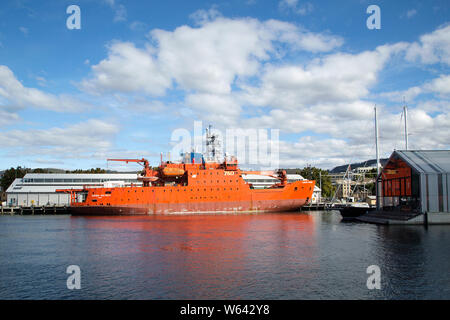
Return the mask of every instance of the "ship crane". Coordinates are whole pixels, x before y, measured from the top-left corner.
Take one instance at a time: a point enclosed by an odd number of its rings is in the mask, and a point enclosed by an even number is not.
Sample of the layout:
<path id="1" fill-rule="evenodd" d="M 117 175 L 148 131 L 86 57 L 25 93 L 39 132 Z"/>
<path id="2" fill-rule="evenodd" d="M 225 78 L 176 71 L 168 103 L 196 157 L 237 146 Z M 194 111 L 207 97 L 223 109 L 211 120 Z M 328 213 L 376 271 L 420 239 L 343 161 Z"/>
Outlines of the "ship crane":
<path id="1" fill-rule="evenodd" d="M 149 183 L 158 180 L 158 177 L 156 176 L 156 172 L 151 169 L 149 165 L 149 161 L 147 159 L 143 158 L 141 159 L 107 159 L 107 161 L 119 161 L 127 163 L 132 162 L 138 163 L 139 164 L 144 167 L 144 170 L 142 171 L 140 176 L 138 176 L 138 180 L 144 181 L 143 182 L 143 187 L 147 187 L 151 184 Z"/>

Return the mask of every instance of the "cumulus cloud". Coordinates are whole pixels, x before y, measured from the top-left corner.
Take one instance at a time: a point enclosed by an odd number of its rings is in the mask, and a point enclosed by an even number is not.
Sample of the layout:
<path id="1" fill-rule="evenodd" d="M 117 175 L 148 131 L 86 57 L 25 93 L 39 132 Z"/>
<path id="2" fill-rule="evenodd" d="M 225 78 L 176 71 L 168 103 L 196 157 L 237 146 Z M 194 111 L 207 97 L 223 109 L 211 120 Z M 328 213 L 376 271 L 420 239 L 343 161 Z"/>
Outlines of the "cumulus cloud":
<path id="1" fill-rule="evenodd" d="M 99 64 L 92 67 L 94 78 L 82 81 L 81 87 L 87 91 L 93 94 L 108 92 L 144 92 L 153 95 L 164 95 L 166 88 L 171 87 L 171 79 L 162 72 L 156 62 L 150 49 L 142 49 L 136 48 L 134 44 L 127 42 L 115 42 L 109 48 L 109 55 L 107 59 L 101 61 Z"/>
<path id="2" fill-rule="evenodd" d="M 0 146 L 6 148 L 11 148 L 22 154 L 34 155 L 38 154 L 42 155 L 46 154 L 56 157 L 75 157 L 86 156 L 86 152 L 90 154 L 99 150 L 106 150 L 112 147 L 112 139 L 118 132 L 118 127 L 108 122 L 94 119 L 70 125 L 63 127 L 54 127 L 47 129 L 13 130 L 2 132 L 0 134 Z"/>
<path id="3" fill-rule="evenodd" d="M 425 64 L 444 63 L 450 66 L 450 24 L 439 28 L 431 33 L 427 34 L 421 36 L 419 42 L 415 42 L 411 44 L 407 51 L 406 59 L 410 61 L 419 61 Z"/>
<path id="4" fill-rule="evenodd" d="M 443 74 L 436 78 L 431 80 L 421 85 L 411 87 L 405 90 L 400 91 L 396 91 L 381 93 L 380 96 L 387 98 L 392 101 L 398 102 L 403 101 L 404 98 L 406 102 L 412 101 L 417 97 L 422 94 L 433 93 L 440 97 L 445 98 L 450 98 L 450 75 Z"/>
<path id="5" fill-rule="evenodd" d="M 330 132 L 333 136 L 328 138 L 308 135 L 301 137 L 295 141 L 280 141 L 280 167 L 302 167 L 308 164 L 325 168 L 329 168 L 347 163 L 375 158 L 374 126 L 373 119 L 369 118 L 365 120 L 340 123 L 335 120 L 326 122 L 327 126 L 332 126 Z M 449 123 L 450 117 L 448 113 L 433 117 L 424 110 L 410 109 L 408 116 L 409 134 L 409 149 L 444 149 L 448 148 L 450 133 Z M 400 113 L 393 113 L 383 108 L 379 108 L 379 130 L 380 134 L 379 145 L 381 157 L 388 157 L 394 149 L 404 149 L 403 121 Z"/>
<path id="6" fill-rule="evenodd" d="M 196 11 L 189 16 L 197 25 L 202 25 L 215 19 L 220 16 L 222 16 L 220 12 L 214 7 L 211 8 L 207 10 L 201 9 Z"/>
<path id="7" fill-rule="evenodd" d="M 25 87 L 15 76 L 11 70 L 6 66 L 0 64 L 0 96 L 8 102 L 4 103 L 12 108 L 16 108 L 32 107 L 49 110 L 60 112 L 74 112 L 89 107 L 89 105 L 81 102 L 69 95 L 53 95 L 34 88 Z"/>
<path id="8" fill-rule="evenodd" d="M 374 95 L 371 90 L 379 83 L 380 75 L 387 67 L 394 57 L 425 64 L 450 63 L 449 27 L 440 27 L 436 31 L 421 36 L 418 42 L 387 44 L 362 52 L 335 52 L 344 42 L 342 38 L 328 33 L 313 33 L 294 24 L 276 20 L 262 21 L 250 18 L 229 19 L 222 16 L 216 9 L 207 10 L 200 10 L 191 15 L 196 27 L 184 25 L 170 31 L 155 29 L 149 32 L 149 42 L 138 48 L 134 43 L 117 41 L 109 44 L 107 57 L 91 68 L 91 74 L 80 83 L 80 87 L 89 93 L 111 97 L 122 107 L 142 112 L 162 113 L 170 105 L 181 113 L 223 126 L 247 128 L 279 128 L 284 132 L 304 135 L 294 141 L 280 141 L 280 160 L 282 166 L 300 166 L 306 162 L 325 167 L 329 167 L 351 161 L 374 157 L 373 107 L 378 97 L 394 101 L 405 99 L 412 101 L 428 93 L 427 101 L 415 101 L 409 113 L 410 143 L 413 148 L 448 148 L 450 137 L 448 126 L 450 103 L 446 100 L 450 93 L 450 78 L 445 72 L 426 82 L 415 84 L 408 89 Z M 3 133 L 0 137 L 4 144 L 12 147 L 14 143 L 45 152 L 57 152 L 75 155 L 78 147 L 82 156 L 104 157 L 113 148 L 111 137 L 117 133 L 117 127 L 91 121 L 72 126 L 42 130 L 19 130 Z M 31 106 L 56 110 L 64 101 L 62 96 L 51 95 L 33 88 L 24 87 L 4 65 L 0 71 L 0 105 Z M 400 107 L 380 105 L 379 114 L 382 153 L 385 157 L 395 148 L 402 148 L 403 132 Z M 101 130 L 91 136 L 80 132 L 96 126 Z M 295 56 L 300 52 L 303 59 L 283 61 L 284 55 Z M 4 107 L 1 111 L 13 120 L 17 115 Z M 302 7 L 298 1 L 283 1 L 292 8 Z M 169 93 L 175 93 L 168 102 L 161 99 Z M 78 137 L 77 142 L 69 143 L 69 136 Z M 84 145 L 96 145 L 96 153 Z M 108 2 L 116 6 L 113 0 Z"/>
<path id="9" fill-rule="evenodd" d="M 19 117 L 17 113 L 11 112 L 7 110 L 2 110 L 2 106 L 0 104 L 0 127 L 8 125 L 13 123 L 19 120 Z"/>
<path id="10" fill-rule="evenodd" d="M 378 72 L 380 72 L 391 55 L 399 51 L 404 45 L 396 45 L 392 46 L 382 46 L 373 51 L 367 51 L 357 54 L 349 54 L 339 53 L 328 55 L 321 59 L 315 59 L 305 66 L 295 65 L 267 67 L 261 78 L 261 85 L 257 87 L 246 86 L 243 96 L 249 103 L 260 106 L 271 106 L 286 109 L 295 109 L 320 103 L 334 103 L 354 101 L 368 95 L 370 87 L 376 82 Z"/>
<path id="11" fill-rule="evenodd" d="M 127 11 L 124 5 L 116 3 L 116 1 L 114 0 L 104 0 L 104 2 L 114 10 L 114 17 L 113 21 L 115 22 L 119 22 L 126 21 L 127 19 Z"/>
<path id="12" fill-rule="evenodd" d="M 440 77 L 433 80 L 425 85 L 425 89 L 439 94 L 441 96 L 445 96 L 450 97 L 450 75 L 440 75 Z"/>
<path id="13" fill-rule="evenodd" d="M 227 124 L 229 127 L 235 124 L 241 113 L 241 106 L 237 100 L 231 95 L 226 95 L 203 93 L 199 93 L 197 94 L 191 94 L 186 97 L 186 105 L 196 110 L 200 116 L 200 118 L 218 123 Z"/>
<path id="14" fill-rule="evenodd" d="M 222 16 L 214 8 L 207 11 L 199 10 L 190 17 L 196 22 L 197 27 L 181 26 L 171 31 L 155 29 L 149 32 L 151 43 L 143 48 L 138 48 L 132 43 L 117 42 L 110 46 L 108 57 L 92 68 L 92 76 L 82 82 L 83 87 L 93 92 L 135 93 L 140 92 L 153 96 L 163 96 L 172 88 L 184 93 L 178 106 L 193 111 L 187 115 L 226 126 L 265 128 L 280 128 L 284 132 L 300 134 L 314 134 L 308 139 L 302 138 L 297 143 L 322 145 L 330 156 L 316 156 L 323 166 L 331 163 L 340 164 L 354 156 L 369 157 L 373 154 L 373 99 L 372 89 L 378 84 L 380 75 L 393 58 L 416 60 L 426 64 L 446 62 L 447 28 L 442 27 L 431 33 L 422 36 L 418 42 L 410 43 L 403 42 L 382 45 L 370 50 L 357 53 L 333 52 L 343 44 L 343 39 L 327 33 L 312 33 L 294 24 L 276 20 L 261 21 L 249 18 L 229 19 Z M 410 109 L 411 139 L 410 144 L 415 147 L 444 147 L 450 139 L 449 130 L 443 125 L 448 118 L 448 104 L 433 99 L 417 103 L 416 107 Z M 381 93 L 378 97 L 400 102 L 404 96 L 411 101 L 425 93 L 430 93 L 436 97 L 448 97 L 449 77 L 443 74 L 436 78 L 403 91 Z M 380 106 L 383 149 L 389 151 L 402 145 L 401 108 Z M 286 51 L 305 51 L 310 53 L 323 52 L 314 58 L 297 63 L 279 63 Z M 301 156 L 294 151 L 306 149 L 285 140 L 285 159 L 297 159 Z M 431 128 L 439 128 L 439 135 L 434 135 Z"/>
<path id="15" fill-rule="evenodd" d="M 202 22 L 200 27 L 181 26 L 172 31 L 156 29 L 150 32 L 150 36 L 155 46 L 149 45 L 144 49 L 137 48 L 131 43 L 117 42 L 110 46 L 108 57 L 92 68 L 94 77 L 83 80 L 82 87 L 91 92 L 112 90 L 121 92 L 142 91 L 152 95 L 163 95 L 166 89 L 171 88 L 173 80 L 183 90 L 194 90 L 202 93 L 221 94 L 230 93 L 232 85 L 238 77 L 255 76 L 259 71 L 262 63 L 277 54 L 277 43 L 287 43 L 295 50 L 303 50 L 313 52 L 322 52 L 332 50 L 342 44 L 342 39 L 328 34 L 317 34 L 303 30 L 292 24 L 275 20 L 261 21 L 254 19 L 229 19 L 220 17 L 210 12 L 201 13 L 196 14 Z"/>
<path id="16" fill-rule="evenodd" d="M 305 2 L 301 4 L 300 5 L 298 0 L 282 0 L 279 2 L 279 6 L 280 10 L 286 12 L 291 11 L 295 13 L 295 14 L 304 15 L 308 14 L 313 11 L 313 5 L 309 2 Z"/>

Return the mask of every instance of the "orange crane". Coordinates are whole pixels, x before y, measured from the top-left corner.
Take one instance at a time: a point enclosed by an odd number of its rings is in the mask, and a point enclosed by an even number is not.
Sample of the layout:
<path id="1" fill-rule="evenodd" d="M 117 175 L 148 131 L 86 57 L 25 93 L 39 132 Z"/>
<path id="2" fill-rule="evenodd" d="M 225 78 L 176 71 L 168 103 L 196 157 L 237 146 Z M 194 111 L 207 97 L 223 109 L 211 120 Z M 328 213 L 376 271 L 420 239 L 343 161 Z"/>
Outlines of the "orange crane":
<path id="1" fill-rule="evenodd" d="M 143 158 L 141 159 L 107 159 L 107 161 L 121 161 L 126 163 L 133 162 L 137 163 L 144 167 L 144 169 L 141 173 L 141 176 L 137 179 L 143 181 L 143 186 L 145 187 L 149 186 L 149 185 L 151 181 L 155 181 L 159 178 L 155 175 L 158 174 L 150 168 L 148 159 Z"/>

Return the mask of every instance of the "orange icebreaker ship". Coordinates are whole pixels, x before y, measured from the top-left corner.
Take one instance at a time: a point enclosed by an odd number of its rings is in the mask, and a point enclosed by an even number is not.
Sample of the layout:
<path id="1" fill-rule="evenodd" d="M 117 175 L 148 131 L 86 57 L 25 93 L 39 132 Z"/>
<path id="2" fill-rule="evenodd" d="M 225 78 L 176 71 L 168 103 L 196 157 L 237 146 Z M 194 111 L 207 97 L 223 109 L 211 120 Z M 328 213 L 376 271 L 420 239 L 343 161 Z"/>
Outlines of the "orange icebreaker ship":
<path id="1" fill-rule="evenodd" d="M 304 180 L 288 183 L 285 171 L 271 172 L 250 172 L 277 178 L 279 182 L 267 189 L 253 189 L 252 185 L 243 179 L 242 174 L 249 173 L 239 169 L 236 157 L 227 158 L 221 163 L 215 161 L 207 162 L 199 153 L 186 153 L 181 163 L 162 162 L 156 170 L 151 169 L 146 159 L 108 159 L 114 161 L 136 162 L 142 164 L 144 169 L 138 176 L 138 180 L 142 181 L 142 186 L 100 187 L 85 187 L 81 189 L 56 190 L 60 192 L 67 192 L 71 194 L 71 214 L 76 215 L 132 215 L 201 213 L 276 212 L 298 210 L 310 201 L 314 189 L 315 181 Z"/>

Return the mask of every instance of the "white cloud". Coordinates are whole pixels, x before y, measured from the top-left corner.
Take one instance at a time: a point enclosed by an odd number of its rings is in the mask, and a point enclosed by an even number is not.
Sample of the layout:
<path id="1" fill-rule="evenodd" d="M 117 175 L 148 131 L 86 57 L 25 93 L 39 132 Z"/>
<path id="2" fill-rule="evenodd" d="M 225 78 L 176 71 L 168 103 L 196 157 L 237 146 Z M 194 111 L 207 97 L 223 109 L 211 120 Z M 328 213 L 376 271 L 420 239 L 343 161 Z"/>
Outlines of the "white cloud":
<path id="1" fill-rule="evenodd" d="M 232 95 L 224 95 L 216 94 L 202 93 L 200 94 L 191 94 L 186 97 L 186 104 L 197 111 L 201 119 L 207 119 L 216 123 L 221 123 L 222 125 L 233 126 L 240 115 L 241 111 L 241 106 Z"/>
<path id="2" fill-rule="evenodd" d="M 61 112 L 70 112 L 77 111 L 83 108 L 89 107 L 89 105 L 82 103 L 76 99 L 68 95 L 58 95 L 49 94 L 35 88 L 30 88 L 23 86 L 21 82 L 17 80 L 12 71 L 6 66 L 0 64 L 0 97 L 4 98 L 8 103 L 8 105 L 16 108 L 31 107 L 44 109 Z"/>
<path id="3" fill-rule="evenodd" d="M 442 27 L 431 33 L 422 36 L 418 42 L 389 44 L 359 53 L 333 52 L 344 43 L 341 38 L 330 34 L 309 32 L 294 24 L 275 20 L 261 21 L 249 18 L 230 19 L 222 17 L 214 8 L 207 11 L 198 11 L 191 16 L 198 25 L 194 27 L 183 25 L 171 31 L 155 29 L 149 33 L 150 43 L 139 48 L 131 42 L 113 42 L 108 49 L 108 56 L 92 68 L 92 75 L 81 82 L 82 89 L 94 94 L 109 94 L 103 98 L 115 100 L 117 108 L 162 114 L 164 110 L 188 114 L 192 117 L 229 127 L 278 128 L 285 132 L 309 135 L 294 142 L 281 141 L 281 166 L 298 166 L 306 161 L 327 167 L 373 157 L 373 104 L 371 90 L 379 81 L 380 75 L 394 56 L 420 62 L 427 64 L 440 62 L 448 63 L 449 27 Z M 428 82 L 416 84 L 409 89 L 379 94 L 393 101 L 405 99 L 409 102 L 427 92 L 435 97 L 414 104 L 409 113 L 410 143 L 412 148 L 447 148 L 450 140 L 449 123 L 450 102 L 444 100 L 449 96 L 450 77 L 444 73 Z M 28 146 L 30 150 L 49 155 L 53 152 L 63 155 L 104 158 L 113 148 L 111 137 L 117 132 L 117 128 L 89 122 L 63 128 L 52 128 L 48 130 L 21 130 L 4 133 L 0 137 L 4 144 Z M 21 85 L 7 67 L 0 67 L 0 97 L 12 105 L 44 107 L 57 110 L 63 98 Z M 385 157 L 395 148 L 402 148 L 403 131 L 399 108 L 379 106 L 382 153 Z M 310 53 L 322 53 L 309 60 L 283 62 L 279 57 L 297 51 L 306 51 L 302 58 L 308 58 Z M 170 89 L 177 90 L 175 98 L 164 102 L 147 98 L 151 96 L 164 97 Z M 80 132 L 99 125 L 100 132 L 89 135 Z M 18 116 L 8 111 L 3 111 L 11 120 Z M 96 144 L 100 147 L 95 153 L 89 146 Z M 71 144 L 67 141 L 71 135 L 78 141 Z"/>
<path id="4" fill-rule="evenodd" d="M 442 96 L 450 96 L 450 75 L 440 75 L 440 77 L 435 79 L 428 83 L 424 86 L 426 90 L 437 93 Z"/>
<path id="5" fill-rule="evenodd" d="M 11 112 L 7 110 L 2 110 L 1 107 L 2 107 L 0 104 L 0 127 L 1 127 L 12 124 L 13 123 L 19 120 L 19 116 L 15 113 Z"/>
<path id="6" fill-rule="evenodd" d="M 116 42 L 109 47 L 109 54 L 108 58 L 102 61 L 97 65 L 91 66 L 94 73 L 94 78 L 82 81 L 81 86 L 90 93 L 95 94 L 105 92 L 144 92 L 153 95 L 163 95 L 166 89 L 171 86 L 171 80 L 169 76 L 165 75 L 156 62 L 152 54 L 151 50 L 136 48 L 133 43 L 125 42 Z"/>
<path id="7" fill-rule="evenodd" d="M 37 81 L 39 85 L 39 86 L 44 87 L 48 86 L 47 85 L 47 81 L 44 77 L 40 76 L 36 76 L 35 78 Z"/>
<path id="8" fill-rule="evenodd" d="M 19 30 L 25 35 L 28 35 L 28 28 L 21 26 L 20 28 L 19 26 Z"/>
<path id="9" fill-rule="evenodd" d="M 429 81 L 421 85 L 412 87 L 402 91 L 396 91 L 381 93 L 380 96 L 385 97 L 392 101 L 398 102 L 403 101 L 404 98 L 406 102 L 413 101 L 416 97 L 422 94 L 431 93 L 437 94 L 440 97 L 446 98 L 450 97 L 450 75 L 446 75 L 442 74 L 439 77 Z"/>
<path id="10" fill-rule="evenodd" d="M 125 7 L 121 4 L 117 6 L 116 5 L 115 11 L 114 22 L 126 21 L 127 17 L 127 11 Z"/>
<path id="11" fill-rule="evenodd" d="M 349 54 L 339 53 L 328 55 L 321 59 L 315 59 L 305 66 L 293 65 L 277 67 L 268 66 L 261 78 L 261 85 L 257 87 L 246 86 L 242 96 L 245 100 L 254 105 L 261 106 L 270 106 L 285 109 L 296 109 L 321 103 L 334 103 L 355 101 L 368 95 L 370 87 L 377 82 L 377 75 L 383 68 L 385 64 L 392 54 L 400 51 L 406 45 L 382 46 L 373 51 L 367 51 L 357 54 Z"/>
<path id="12" fill-rule="evenodd" d="M 126 21 L 127 19 L 127 11 L 124 5 L 116 3 L 116 1 L 114 0 L 103 0 L 104 2 L 114 10 L 114 17 L 113 21 L 116 22 Z"/>
<path id="13" fill-rule="evenodd" d="M 109 122 L 93 119 L 64 127 L 55 127 L 47 129 L 13 130 L 4 132 L 0 132 L 0 146 L 4 148 L 10 148 L 23 155 L 49 155 L 57 158 L 66 157 L 85 157 L 95 152 L 109 150 L 112 146 L 112 139 L 118 132 L 118 127 Z"/>
<path id="14" fill-rule="evenodd" d="M 413 62 L 418 60 L 424 64 L 428 64 L 443 63 L 450 65 L 450 25 L 447 25 L 436 30 L 431 33 L 421 36 L 419 42 L 415 42 L 411 44 L 407 51 L 406 59 Z"/>
<path id="15" fill-rule="evenodd" d="M 406 13 L 406 17 L 408 18 L 411 18 L 415 16 L 417 14 L 417 10 L 415 9 L 410 9 L 412 10 L 408 10 Z"/>
<path id="16" fill-rule="evenodd" d="M 222 18 L 211 12 L 197 13 L 203 24 L 197 28 L 182 26 L 170 32 L 158 29 L 151 31 L 150 35 L 156 47 L 148 45 L 145 49 L 136 48 L 134 44 L 117 42 L 110 47 L 109 56 L 93 68 L 93 77 L 83 81 L 82 87 L 91 92 L 117 91 L 122 92 L 142 91 L 152 95 L 163 95 L 166 89 L 171 88 L 173 79 L 181 89 L 214 94 L 227 94 L 231 92 L 231 88 L 236 79 L 255 75 L 260 71 L 262 62 L 278 55 L 277 44 L 284 43 L 294 50 L 303 50 L 313 52 L 322 52 L 332 50 L 342 44 L 342 39 L 331 35 L 314 33 L 303 30 L 292 24 L 275 20 L 261 22 L 255 19 L 232 19 Z"/>
<path id="17" fill-rule="evenodd" d="M 133 21 L 129 26 L 130 29 L 134 31 L 141 31 L 145 29 L 147 27 L 146 23 L 139 21 Z"/>
<path id="18" fill-rule="evenodd" d="M 280 10 L 285 11 L 291 11 L 295 13 L 295 14 L 304 15 L 308 14 L 312 12 L 314 7 L 313 6 L 310 2 L 305 2 L 301 4 L 298 3 L 298 0 L 282 0 L 279 2 L 279 6 Z"/>
<path id="19" fill-rule="evenodd" d="M 375 158 L 374 126 L 372 117 L 364 121 L 348 121 L 340 122 L 335 120 L 325 123 L 333 127 L 328 131 L 333 134 L 331 138 L 326 138 L 315 136 L 303 136 L 294 142 L 280 141 L 280 167 L 302 167 L 308 164 L 325 168 L 331 168 L 338 165 Z M 450 114 L 440 114 L 434 117 L 430 116 L 427 112 L 417 109 L 410 109 L 408 115 L 409 137 L 409 149 L 448 149 L 450 138 Z M 388 157 L 394 149 L 404 149 L 403 121 L 399 113 L 392 113 L 384 108 L 379 108 L 379 144 L 381 157 Z M 283 123 L 283 125 L 290 125 L 290 123 Z M 316 120 L 321 118 L 318 114 Z M 317 121 L 315 125 L 321 125 Z"/>
<path id="20" fill-rule="evenodd" d="M 404 99 L 406 101 L 404 102 L 409 102 L 415 99 L 416 97 L 424 92 L 423 88 L 420 86 L 416 86 L 412 87 L 407 89 L 408 90 L 397 91 L 385 92 L 380 94 L 381 97 L 385 97 L 391 101 L 399 102 L 403 102 Z"/>
<path id="21" fill-rule="evenodd" d="M 196 11 L 189 16 L 197 25 L 202 25 L 215 19 L 222 16 L 220 12 L 214 7 L 211 8 L 207 10 L 205 10 L 201 9 Z"/>

